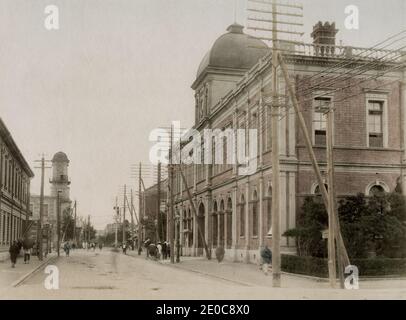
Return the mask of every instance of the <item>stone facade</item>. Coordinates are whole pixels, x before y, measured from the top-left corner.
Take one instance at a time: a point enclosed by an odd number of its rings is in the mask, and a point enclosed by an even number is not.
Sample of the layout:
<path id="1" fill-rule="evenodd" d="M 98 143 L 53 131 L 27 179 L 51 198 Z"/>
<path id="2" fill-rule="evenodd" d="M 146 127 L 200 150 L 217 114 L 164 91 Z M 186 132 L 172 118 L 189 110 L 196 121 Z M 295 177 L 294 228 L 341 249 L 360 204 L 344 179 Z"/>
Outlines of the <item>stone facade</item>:
<path id="1" fill-rule="evenodd" d="M 286 54 L 284 58 L 310 134 L 313 140 L 314 150 L 321 169 L 326 177 L 325 121 L 320 111 L 324 105 L 332 106 L 334 121 L 334 151 L 336 175 L 336 193 L 340 197 L 361 192 L 368 195 L 374 186 L 388 192 L 394 190 L 397 184 L 405 185 L 405 91 L 403 83 L 406 77 L 397 52 L 375 50 L 368 53 L 363 49 L 320 44 L 316 43 L 297 46 L 304 53 Z M 242 72 L 238 62 L 232 67 L 221 68 L 218 64 L 214 71 L 209 65 L 204 69 L 200 68 L 193 88 L 196 92 L 195 122 L 194 129 L 202 133 L 206 129 L 257 129 L 258 135 L 256 141 L 247 140 L 247 148 L 256 143 L 258 152 L 255 158 L 257 168 L 249 175 L 238 174 L 241 166 L 237 164 L 225 164 L 187 165 L 184 169 L 197 211 L 197 219 L 193 213 L 179 173 L 175 178 L 176 213 L 181 216 L 182 224 L 180 238 L 183 255 L 203 255 L 203 245 L 198 235 L 199 226 L 212 253 L 220 245 L 226 249 L 226 258 L 234 261 L 259 262 L 258 249 L 265 244 L 271 233 L 270 227 L 272 188 L 270 106 L 268 100 L 272 74 L 271 54 L 268 53 L 247 69 L 236 84 L 232 78 L 232 88 L 212 105 L 210 95 L 216 85 L 215 79 L 226 81 L 225 76 L 234 70 Z M 317 193 L 317 183 L 291 101 L 281 72 L 278 68 L 280 107 L 279 135 L 280 143 L 280 180 L 281 232 L 295 226 L 304 197 Z M 282 252 L 295 253 L 294 239 L 281 237 Z M 342 65 L 333 74 L 330 70 L 338 64 Z M 230 142 L 226 139 L 223 143 L 226 151 Z M 364 71 L 355 74 L 354 69 Z M 353 76 L 342 77 L 345 73 Z M 241 48 L 240 55 L 246 52 Z"/>
<path id="2" fill-rule="evenodd" d="M 0 251 L 8 251 L 9 244 L 13 241 L 22 238 L 29 228 L 31 224 L 31 213 L 29 209 L 30 195 L 30 180 L 35 176 L 19 150 L 7 128 L 0 118 Z"/>

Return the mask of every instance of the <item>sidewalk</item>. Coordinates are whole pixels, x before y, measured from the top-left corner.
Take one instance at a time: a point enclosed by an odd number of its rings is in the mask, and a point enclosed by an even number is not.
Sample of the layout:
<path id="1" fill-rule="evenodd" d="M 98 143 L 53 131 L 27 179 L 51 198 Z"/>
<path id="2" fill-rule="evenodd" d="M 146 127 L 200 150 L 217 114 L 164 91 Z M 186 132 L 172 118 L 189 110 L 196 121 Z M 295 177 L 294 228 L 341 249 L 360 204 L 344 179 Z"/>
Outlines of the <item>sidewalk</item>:
<path id="1" fill-rule="evenodd" d="M 49 257 L 43 259 L 43 261 L 39 261 L 36 256 L 31 256 L 31 260 L 29 264 L 24 264 L 24 260 L 22 255 L 19 256 L 15 268 L 11 268 L 10 258 L 6 260 L 0 262 L 0 290 L 10 286 L 15 282 L 28 274 L 33 272 L 36 269 L 42 265 L 40 264 L 45 264 L 51 259 L 56 256 L 52 254 L 47 256 Z"/>
<path id="2" fill-rule="evenodd" d="M 180 257 L 181 263 L 170 264 L 170 259 L 157 261 L 156 263 L 160 263 L 171 267 L 183 269 L 192 272 L 194 272 L 228 281 L 237 283 L 248 286 L 266 286 L 272 287 L 272 275 L 271 273 L 267 276 L 260 270 L 257 264 L 235 263 L 227 261 L 219 262 L 215 259 L 208 260 L 203 257 L 196 257 L 185 256 Z M 290 288 L 305 287 L 324 288 L 328 288 L 328 282 L 326 281 L 304 276 L 287 274 L 282 274 L 283 287 Z M 130 251 L 126 254 L 139 258 L 146 259 L 144 252 L 140 257 L 135 251 Z M 153 260 L 149 260 L 147 261 L 156 262 Z"/>
<path id="3" fill-rule="evenodd" d="M 177 268 L 217 278 L 224 280 L 233 282 L 248 286 L 272 287 L 272 272 L 267 276 L 260 270 L 257 264 L 236 263 L 225 261 L 218 263 L 217 259 L 208 260 L 203 257 L 192 257 L 186 256 L 180 257 L 181 263 L 170 264 L 170 259 L 157 261 L 149 260 L 147 261 L 163 264 L 169 267 Z M 329 289 L 329 283 L 327 279 L 313 277 L 302 275 L 291 274 L 282 272 L 281 279 L 283 288 L 306 288 Z M 406 278 L 383 278 L 377 279 L 360 278 L 360 287 L 366 289 L 406 289 Z M 146 259 L 144 254 L 140 256 L 135 252 L 129 251 L 128 254 L 141 259 Z"/>

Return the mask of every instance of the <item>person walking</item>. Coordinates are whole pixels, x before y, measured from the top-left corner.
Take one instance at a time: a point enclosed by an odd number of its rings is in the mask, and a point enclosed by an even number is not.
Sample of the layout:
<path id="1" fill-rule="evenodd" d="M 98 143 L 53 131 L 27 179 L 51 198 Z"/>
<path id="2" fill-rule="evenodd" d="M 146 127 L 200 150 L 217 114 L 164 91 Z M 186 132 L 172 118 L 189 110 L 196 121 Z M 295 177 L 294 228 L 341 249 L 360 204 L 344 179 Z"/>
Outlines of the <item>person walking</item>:
<path id="1" fill-rule="evenodd" d="M 167 259 L 167 243 L 165 240 L 162 244 L 162 259 L 165 260 Z"/>
<path id="2" fill-rule="evenodd" d="M 262 269 L 265 275 L 268 275 L 269 268 L 270 269 L 272 270 L 271 264 L 272 266 L 272 252 L 268 246 L 269 245 L 265 245 L 265 247 L 261 249 L 260 256 L 261 254 L 262 262 Z"/>
<path id="3" fill-rule="evenodd" d="M 30 260 L 31 252 L 31 248 L 30 248 L 26 246 L 23 247 L 24 259 L 24 264 L 29 264 Z"/>
<path id="4" fill-rule="evenodd" d="M 126 243 L 123 243 L 122 248 L 124 254 L 126 255 L 127 247 Z"/>
<path id="5" fill-rule="evenodd" d="M 99 247 L 100 251 L 101 251 L 103 247 L 103 243 L 101 242 L 99 242 Z"/>
<path id="6" fill-rule="evenodd" d="M 64 250 L 67 257 L 69 257 L 70 251 L 70 246 L 69 242 L 65 242 L 64 246 Z"/>
<path id="7" fill-rule="evenodd" d="M 162 246 L 160 242 L 158 242 L 157 247 L 157 259 L 160 260 L 162 255 Z"/>
<path id="8" fill-rule="evenodd" d="M 17 258 L 20 252 L 20 248 L 17 242 L 17 241 L 14 240 L 12 244 L 10 246 L 9 250 L 11 263 L 11 267 L 14 268 L 15 268 L 16 262 L 17 262 Z"/>

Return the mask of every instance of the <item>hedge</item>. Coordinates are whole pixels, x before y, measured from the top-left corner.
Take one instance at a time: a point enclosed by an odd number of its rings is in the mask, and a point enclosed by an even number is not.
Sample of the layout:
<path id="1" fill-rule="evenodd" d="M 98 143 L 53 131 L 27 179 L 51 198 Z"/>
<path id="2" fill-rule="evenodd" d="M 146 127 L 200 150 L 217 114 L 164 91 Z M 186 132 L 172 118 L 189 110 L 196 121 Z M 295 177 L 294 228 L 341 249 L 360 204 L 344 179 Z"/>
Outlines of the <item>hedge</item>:
<path id="1" fill-rule="evenodd" d="M 359 271 L 359 276 L 384 276 L 389 275 L 406 276 L 406 259 L 399 259 L 381 258 L 368 259 L 351 259 L 351 264 L 357 266 Z M 292 255 L 282 255 L 281 268 L 284 272 L 327 278 L 328 276 L 328 268 L 327 259 Z"/>

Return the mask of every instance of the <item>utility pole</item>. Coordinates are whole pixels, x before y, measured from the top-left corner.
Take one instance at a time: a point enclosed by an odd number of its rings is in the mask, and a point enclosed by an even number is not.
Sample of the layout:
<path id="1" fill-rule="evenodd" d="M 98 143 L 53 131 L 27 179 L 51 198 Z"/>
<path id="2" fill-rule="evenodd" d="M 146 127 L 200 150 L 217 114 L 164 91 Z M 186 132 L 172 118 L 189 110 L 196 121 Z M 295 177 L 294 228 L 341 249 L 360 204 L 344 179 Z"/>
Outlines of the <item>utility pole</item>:
<path id="1" fill-rule="evenodd" d="M 272 265 L 273 287 L 281 287 L 281 265 L 280 242 L 280 177 L 279 154 L 279 114 L 278 89 L 278 80 L 277 69 L 278 65 L 277 48 L 277 10 L 276 3 L 274 0 L 272 3 L 272 100 L 271 127 L 272 139 L 272 189 L 274 196 L 272 196 Z"/>
<path id="2" fill-rule="evenodd" d="M 122 229 L 123 227 L 122 236 L 122 244 L 124 245 L 126 242 L 126 230 L 125 226 L 126 212 L 126 201 L 125 203 L 126 197 L 126 183 L 124 186 L 123 204 L 123 224 Z"/>
<path id="3" fill-rule="evenodd" d="M 282 71 L 289 93 L 293 105 L 298 118 L 300 127 L 303 135 L 306 147 L 309 153 L 310 160 L 312 164 L 326 209 L 329 211 L 331 210 L 329 195 L 324 184 L 314 151 L 307 127 L 292 84 L 291 83 L 287 69 L 281 54 L 279 54 L 279 59 Z M 335 231 L 331 238 L 336 240 L 338 249 L 338 255 L 340 270 L 341 273 L 342 266 L 347 266 L 351 264 L 348 256 L 339 226 L 338 215 L 334 212 L 332 215 L 333 219 L 334 231 Z M 340 280 L 341 282 L 342 275 L 340 275 Z"/>
<path id="4" fill-rule="evenodd" d="M 91 237 L 90 234 L 90 215 L 88 215 L 88 219 L 87 230 L 88 230 L 87 234 L 88 232 L 87 236 L 88 244 L 90 244 Z"/>
<path id="5" fill-rule="evenodd" d="M 116 196 L 115 208 L 114 206 L 115 214 L 115 248 L 118 248 L 118 230 L 119 216 L 118 199 Z"/>
<path id="6" fill-rule="evenodd" d="M 134 228 L 135 224 L 133 212 L 133 191 L 131 188 L 130 193 L 131 191 L 130 196 L 131 207 L 129 204 L 128 206 L 131 216 L 131 230 L 132 240 L 131 238 L 132 244 L 132 248 L 136 247 L 134 246 L 134 240 L 135 231 Z M 127 201 L 127 205 L 128 203 L 128 199 L 126 199 Z"/>
<path id="7" fill-rule="evenodd" d="M 170 251 L 170 260 L 173 265 L 175 262 L 174 251 L 174 194 L 173 190 L 174 186 L 174 178 L 173 155 L 173 125 L 171 124 L 170 138 L 169 159 L 169 186 L 170 196 L 169 219 L 169 229 Z"/>
<path id="8" fill-rule="evenodd" d="M 191 205 L 194 216 L 197 222 L 198 218 L 198 217 L 194 202 L 192 198 L 188 184 L 185 176 L 181 167 L 183 165 L 179 165 L 179 171 L 181 175 L 183 183 L 184 183 L 186 191 L 187 191 L 188 198 Z M 209 260 L 211 259 L 211 255 L 206 242 L 205 240 L 205 236 L 202 231 L 199 224 L 197 224 L 198 229 L 198 233 L 201 238 L 202 243 L 203 243 L 207 259 Z"/>
<path id="9" fill-rule="evenodd" d="M 41 177 L 40 198 L 40 206 L 39 219 L 37 227 L 37 233 L 38 253 L 38 257 L 41 262 L 43 259 L 43 227 L 44 195 L 44 182 L 45 168 L 50 168 L 45 166 L 46 159 L 45 161 L 44 156 L 43 154 L 41 160 L 37 160 L 34 162 L 40 162 L 42 166 L 38 167 L 35 167 L 41 169 Z"/>
<path id="10" fill-rule="evenodd" d="M 60 208 L 61 210 L 60 205 L 61 207 L 60 195 L 62 191 L 58 190 L 57 193 L 57 252 L 58 258 L 60 255 Z"/>
<path id="11" fill-rule="evenodd" d="M 139 199 L 139 208 L 138 235 L 138 253 L 140 256 L 143 241 L 142 232 L 142 223 L 143 219 L 142 210 L 142 198 L 141 189 L 142 169 L 142 164 L 140 161 L 139 166 L 139 176 L 138 174 L 139 182 L 139 195 L 138 193 Z"/>
<path id="12" fill-rule="evenodd" d="M 160 214 L 161 196 L 161 164 L 162 163 L 158 162 L 157 175 L 157 231 L 156 229 L 157 236 L 157 240 L 158 242 L 161 241 L 160 226 Z"/>
<path id="13" fill-rule="evenodd" d="M 336 265 L 335 242 L 335 237 L 334 218 L 335 206 L 334 183 L 334 171 L 333 148 L 333 117 L 332 113 L 331 106 L 329 106 L 329 110 L 326 110 L 327 123 L 326 127 L 327 135 L 326 147 L 327 153 L 327 160 L 328 182 L 328 188 L 329 208 L 327 209 L 328 215 L 328 258 L 329 278 L 331 287 L 335 287 L 336 283 Z"/>
<path id="14" fill-rule="evenodd" d="M 74 223 L 73 234 L 73 238 L 75 246 L 76 247 L 77 245 L 76 232 L 76 228 L 77 212 L 77 203 L 75 199 L 74 206 Z"/>

